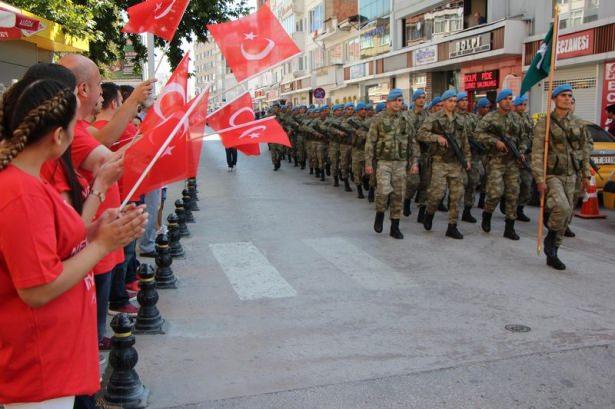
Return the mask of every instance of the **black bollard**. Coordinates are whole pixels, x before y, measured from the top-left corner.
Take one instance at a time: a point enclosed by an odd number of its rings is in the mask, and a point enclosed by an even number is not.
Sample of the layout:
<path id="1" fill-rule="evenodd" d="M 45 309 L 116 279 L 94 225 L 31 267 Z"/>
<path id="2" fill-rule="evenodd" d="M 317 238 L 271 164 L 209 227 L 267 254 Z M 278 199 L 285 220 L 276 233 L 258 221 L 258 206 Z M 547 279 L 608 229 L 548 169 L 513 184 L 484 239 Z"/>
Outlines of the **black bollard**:
<path id="1" fill-rule="evenodd" d="M 199 191 L 198 192 L 197 186 L 196 179 L 193 178 L 188 180 L 188 188 L 194 191 L 194 197 L 195 201 L 199 201 L 198 195 Z"/>
<path id="2" fill-rule="evenodd" d="M 183 201 L 179 199 L 175 201 L 175 213 L 178 219 L 179 231 L 181 237 L 190 237 L 191 235 L 189 230 L 186 224 L 185 214 L 185 210 L 183 206 Z"/>
<path id="3" fill-rule="evenodd" d="M 125 409 L 139 409 L 146 408 L 148 404 L 148 399 L 150 391 L 143 385 L 137 373 L 134 368 L 138 361 L 138 356 L 137 351 L 132 347 L 135 343 L 135 337 L 132 333 L 133 328 L 133 324 L 128 315 L 124 313 L 120 313 L 113 318 L 110 325 L 114 332 L 112 339 L 112 348 L 109 355 L 109 364 L 112 369 L 111 375 L 104 391 L 104 399 L 106 402 L 120 406 Z"/>
<path id="4" fill-rule="evenodd" d="M 185 215 L 186 224 L 187 223 L 195 223 L 195 219 L 192 213 L 191 207 L 192 201 L 186 189 L 185 188 L 182 192 L 182 199 Z"/>
<path id="5" fill-rule="evenodd" d="M 187 187 L 188 193 L 191 199 L 191 209 L 193 212 L 196 211 L 200 211 L 200 209 L 198 206 L 197 202 L 198 200 L 196 190 L 194 186 L 189 182 Z"/>
<path id="6" fill-rule="evenodd" d="M 165 321 L 162 317 L 156 305 L 159 298 L 156 288 L 157 284 L 154 270 L 150 265 L 143 263 L 138 267 L 139 287 L 140 289 L 137 296 L 137 299 L 140 305 L 135 324 L 135 329 L 134 333 L 139 334 L 163 334 L 166 332 L 165 328 Z M 167 257 L 171 259 L 168 248 L 168 240 L 167 243 Z M 165 235 L 158 235 L 159 238 Z M 156 261 L 158 265 L 158 256 Z"/>
<path id="7" fill-rule="evenodd" d="M 162 289 L 177 288 L 176 284 L 177 280 L 171 267 L 172 261 L 172 257 L 171 250 L 169 246 L 169 240 L 166 234 L 158 234 L 156 241 L 157 256 L 155 260 L 157 267 L 155 274 L 156 286 L 157 288 Z"/>
<path id="8" fill-rule="evenodd" d="M 170 253 L 173 258 L 184 258 L 185 254 L 184 250 L 180 242 L 180 239 L 178 219 L 177 214 L 172 213 L 167 217 L 168 227 L 168 237 L 170 245 Z"/>

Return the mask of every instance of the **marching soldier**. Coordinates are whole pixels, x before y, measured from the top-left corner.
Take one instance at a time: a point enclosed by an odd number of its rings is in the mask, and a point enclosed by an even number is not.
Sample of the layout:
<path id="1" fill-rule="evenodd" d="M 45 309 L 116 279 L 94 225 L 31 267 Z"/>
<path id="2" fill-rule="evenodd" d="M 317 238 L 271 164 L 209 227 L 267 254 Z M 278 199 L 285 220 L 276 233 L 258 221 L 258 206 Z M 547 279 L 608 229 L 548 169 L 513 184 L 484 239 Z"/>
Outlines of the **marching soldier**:
<path id="1" fill-rule="evenodd" d="M 329 141 L 328 127 L 325 124 L 329 116 L 329 109 L 328 105 L 324 105 L 318 109 L 319 116 L 310 124 L 312 128 L 316 130 L 320 136 L 314 142 L 317 160 L 316 177 L 320 176 L 320 181 L 325 181 L 325 172 L 327 157 L 327 148 Z"/>
<path id="2" fill-rule="evenodd" d="M 486 194 L 485 193 L 485 183 L 486 179 L 485 170 L 485 156 L 484 151 L 479 157 L 479 164 L 481 173 L 481 177 L 480 182 L 478 188 L 480 194 L 479 197 L 479 201 L 477 207 L 483 209 Z M 476 109 L 478 116 L 479 121 L 487 114 L 491 111 L 491 103 L 487 98 L 483 97 L 478 101 L 476 105 Z M 481 144 L 480 146 L 484 148 Z"/>
<path id="3" fill-rule="evenodd" d="M 375 200 L 375 190 L 377 185 L 376 172 L 375 171 L 370 174 L 368 174 L 369 180 L 368 202 L 372 204 Z M 373 123 L 374 118 L 382 114 L 386 107 L 386 102 L 378 102 L 375 107 L 374 113 L 371 118 Z M 372 162 L 372 169 L 377 170 L 377 163 L 375 157 Z M 366 162 L 366 166 L 368 165 Z"/>
<path id="4" fill-rule="evenodd" d="M 357 190 L 357 198 L 364 199 L 363 188 L 364 186 L 367 190 L 369 185 L 365 176 L 365 154 L 364 150 L 368 132 L 370 127 L 371 120 L 367 116 L 366 104 L 362 102 L 359 102 L 356 107 L 356 115 L 353 117 L 348 119 L 348 123 L 355 128 L 352 141 L 352 171 Z"/>
<path id="5" fill-rule="evenodd" d="M 329 138 L 328 151 L 328 155 L 331 166 L 331 171 L 334 177 L 334 185 L 335 187 L 339 186 L 339 170 L 340 140 L 345 134 L 338 127 L 340 126 L 343 112 L 343 104 L 335 104 L 332 108 L 333 116 L 328 117 L 324 123 L 328 133 Z"/>
<path id="6" fill-rule="evenodd" d="M 374 119 L 369 131 L 365 148 L 366 174 L 375 173 L 372 164 L 375 158 L 377 162 L 377 169 L 376 214 L 374 226 L 374 230 L 378 233 L 382 232 L 386 206 L 389 202 L 391 224 L 390 235 L 397 239 L 403 239 L 403 235 L 399 229 L 399 223 L 407 172 L 418 173 L 418 166 L 419 148 L 415 137 L 414 128 L 405 115 L 401 114 L 403 95 L 401 89 L 392 89 L 388 94 L 386 111 Z"/>
<path id="7" fill-rule="evenodd" d="M 274 168 L 273 170 L 276 171 L 280 168 L 284 149 L 284 145 L 270 143 L 269 146 L 271 153 L 271 157 Z M 271 107 L 269 116 L 275 116 L 277 121 L 284 127 L 283 124 L 282 115 L 280 111 L 280 105 L 275 104 Z"/>
<path id="8" fill-rule="evenodd" d="M 344 133 L 344 135 L 340 137 L 340 173 L 341 177 L 344 182 L 345 192 L 353 192 L 350 186 L 349 173 L 350 175 L 352 156 L 352 145 L 353 135 L 355 132 L 355 128 L 348 123 L 349 119 L 353 117 L 354 113 L 354 105 L 351 101 L 344 105 L 344 115 L 340 122 L 340 128 Z"/>
<path id="9" fill-rule="evenodd" d="M 296 144 L 295 149 L 295 167 L 300 166 L 301 169 L 304 170 L 306 165 L 306 134 L 299 129 L 303 125 L 303 121 L 307 119 L 307 114 L 306 116 L 307 108 L 305 105 L 300 105 L 298 108 L 298 112 L 295 118 L 297 124 L 297 128 L 295 140 Z"/>
<path id="10" fill-rule="evenodd" d="M 419 162 L 419 174 L 410 174 L 408 178 L 403 210 L 403 214 L 407 217 L 411 214 L 411 199 L 417 194 L 416 203 L 419 208 L 418 220 L 422 222 L 425 211 L 426 192 L 428 187 L 431 173 L 430 160 L 428 153 L 428 145 L 419 142 L 421 152 Z M 425 108 L 426 100 L 425 90 L 419 89 L 412 94 L 412 108 L 408 113 L 410 119 L 417 133 L 419 129 L 429 114 Z"/>
<path id="11" fill-rule="evenodd" d="M 519 96 L 513 100 L 513 106 L 514 112 L 521 126 L 522 137 L 524 141 L 527 151 L 523 153 L 527 156 L 531 153 L 534 123 L 530 115 L 526 112 L 527 98 L 526 96 Z M 524 222 L 529 222 L 530 220 L 524 212 L 524 206 L 531 200 L 532 186 L 532 177 L 531 170 L 523 167 L 520 171 L 520 190 L 517 208 L 517 220 Z"/>
<path id="12" fill-rule="evenodd" d="M 515 221 L 517 216 L 517 202 L 519 194 L 519 166 L 526 163 L 524 153 L 527 149 L 521 137 L 521 129 L 511 110 L 512 104 L 512 90 L 503 88 L 497 95 L 498 110 L 490 112 L 477 124 L 476 135 L 478 142 L 485 146 L 487 150 L 486 183 L 486 199 L 482 219 L 482 229 L 486 232 L 490 232 L 492 213 L 503 196 L 505 201 L 506 226 L 503 236 L 512 240 L 520 240 L 514 228 Z"/>
<path id="13" fill-rule="evenodd" d="M 552 95 L 555 105 L 554 111 L 550 113 L 551 119 L 549 149 L 545 175 L 543 170 L 544 164 L 544 145 L 546 130 L 546 118 L 540 118 L 534 128 L 531 158 L 531 167 L 538 191 L 545 195 L 545 223 L 549 231 L 544 240 L 544 251 L 548 265 L 558 270 L 564 270 L 567 266 L 558 258 L 558 250 L 561 245 L 564 235 L 573 213 L 575 186 L 577 178 L 582 178 L 583 189 L 588 188 L 590 176 L 589 151 L 588 146 L 590 140 L 585 129 L 582 121 L 570 112 L 573 95 L 572 87 L 568 84 L 563 84 L 553 90 Z"/>
<path id="14" fill-rule="evenodd" d="M 468 96 L 466 92 L 461 92 L 457 94 L 457 112 L 465 122 L 467 130 L 467 136 L 470 147 L 472 158 L 471 168 L 465 172 L 465 182 L 464 209 L 461 220 L 470 223 L 475 223 L 478 221 L 471 215 L 471 210 L 474 204 L 476 190 L 480 182 L 480 156 L 484 153 L 484 149 L 475 139 L 474 133 L 478 122 L 480 118 L 475 114 L 467 111 L 468 105 Z"/>
<path id="15" fill-rule="evenodd" d="M 458 212 L 457 207 L 464 193 L 463 172 L 471 168 L 471 153 L 467 138 L 466 121 L 455 111 L 457 100 L 456 93 L 452 90 L 445 91 L 441 98 L 443 109 L 427 118 L 419 130 L 418 137 L 419 141 L 428 144 L 432 159 L 431 179 L 427 194 L 427 206 L 423 223 L 425 230 L 431 230 L 434 215 L 448 187 L 450 198 L 450 205 L 448 211 L 448 227 L 445 236 L 457 239 L 464 239 L 462 235 L 457 228 Z"/>

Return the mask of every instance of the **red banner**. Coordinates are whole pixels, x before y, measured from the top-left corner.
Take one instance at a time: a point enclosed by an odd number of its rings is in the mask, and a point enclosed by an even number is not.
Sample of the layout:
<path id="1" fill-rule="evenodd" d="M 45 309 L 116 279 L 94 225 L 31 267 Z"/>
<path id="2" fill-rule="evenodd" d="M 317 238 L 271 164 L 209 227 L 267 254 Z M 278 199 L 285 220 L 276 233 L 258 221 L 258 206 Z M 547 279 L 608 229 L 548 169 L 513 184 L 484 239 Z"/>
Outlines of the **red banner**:
<path id="1" fill-rule="evenodd" d="M 615 61 L 605 62 L 604 69 L 604 73 L 603 82 L 601 120 L 601 127 L 605 128 L 607 119 L 605 109 L 610 105 L 615 104 Z"/>

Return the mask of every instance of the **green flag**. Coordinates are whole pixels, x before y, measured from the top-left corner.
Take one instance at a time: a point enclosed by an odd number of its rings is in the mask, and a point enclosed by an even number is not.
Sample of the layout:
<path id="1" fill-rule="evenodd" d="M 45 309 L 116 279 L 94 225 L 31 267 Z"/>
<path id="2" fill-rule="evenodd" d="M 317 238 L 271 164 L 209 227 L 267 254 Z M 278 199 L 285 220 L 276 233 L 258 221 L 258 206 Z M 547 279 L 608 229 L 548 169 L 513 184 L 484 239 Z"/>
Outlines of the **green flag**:
<path id="1" fill-rule="evenodd" d="M 550 66 L 553 41 L 553 23 L 551 26 L 540 46 L 537 53 L 532 60 L 530 66 L 523 79 L 521 87 L 520 95 L 524 95 L 528 91 L 537 83 L 548 76 L 551 68 Z"/>

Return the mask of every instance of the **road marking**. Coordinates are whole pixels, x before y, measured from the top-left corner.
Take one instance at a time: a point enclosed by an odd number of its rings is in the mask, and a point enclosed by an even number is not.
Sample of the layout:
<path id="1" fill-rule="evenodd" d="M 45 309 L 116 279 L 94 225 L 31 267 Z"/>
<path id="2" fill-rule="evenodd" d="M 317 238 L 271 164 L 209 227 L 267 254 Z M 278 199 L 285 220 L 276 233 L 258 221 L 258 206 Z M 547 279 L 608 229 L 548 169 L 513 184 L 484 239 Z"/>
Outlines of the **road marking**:
<path id="1" fill-rule="evenodd" d="M 278 271 L 258 249 L 250 242 L 235 242 L 233 243 L 219 243 L 210 245 L 212 252 L 228 278 L 233 288 L 241 300 L 254 300 L 264 298 L 278 298 L 293 297 L 298 294 L 293 287 L 282 277 Z"/>
<path id="2" fill-rule="evenodd" d="M 311 247 L 324 258 L 363 287 L 370 290 L 379 290 L 394 289 L 414 286 L 410 281 L 408 277 L 360 249 L 346 239 L 333 237 L 334 238 L 310 239 L 303 240 L 307 245 Z"/>

